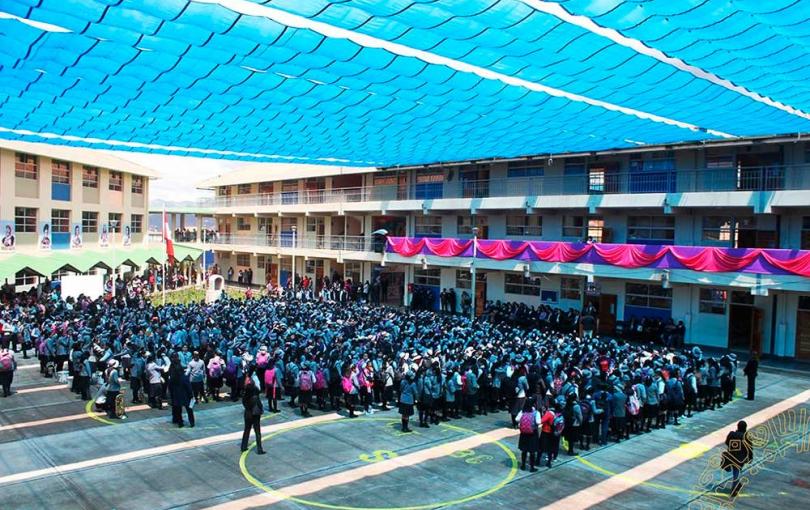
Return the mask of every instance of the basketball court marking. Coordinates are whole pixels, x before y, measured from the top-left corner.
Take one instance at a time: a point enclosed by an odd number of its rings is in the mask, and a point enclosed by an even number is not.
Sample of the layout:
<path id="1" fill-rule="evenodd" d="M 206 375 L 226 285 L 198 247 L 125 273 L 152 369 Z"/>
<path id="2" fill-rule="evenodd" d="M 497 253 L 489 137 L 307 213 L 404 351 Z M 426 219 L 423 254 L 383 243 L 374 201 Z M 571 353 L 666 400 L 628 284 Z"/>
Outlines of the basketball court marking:
<path id="1" fill-rule="evenodd" d="M 517 475 L 518 461 L 511 449 L 503 445 L 500 441 L 518 434 L 516 430 L 509 428 L 500 428 L 436 446 L 408 454 L 390 458 L 294 485 L 275 490 L 265 485 L 248 472 L 245 464 L 248 452 L 244 452 L 240 460 L 240 468 L 244 476 L 254 485 L 264 491 L 260 494 L 231 501 L 210 507 L 211 510 L 239 510 L 269 505 L 282 501 L 289 500 L 305 505 L 334 510 L 359 510 L 364 507 L 339 506 L 305 500 L 299 497 L 311 494 L 339 485 L 349 484 L 367 478 L 377 476 L 402 468 L 414 466 L 428 461 L 445 457 L 461 450 L 470 450 L 483 445 L 495 443 L 510 457 L 511 467 L 506 477 L 496 485 L 480 493 L 453 501 L 438 502 L 424 505 L 401 507 L 385 507 L 385 510 L 422 510 L 458 504 L 481 498 L 500 490 Z M 460 431 L 470 432 L 459 427 Z"/>
<path id="2" fill-rule="evenodd" d="M 678 447 L 664 454 L 588 487 L 541 508 L 541 510 L 577 510 L 591 508 L 644 483 L 676 467 L 690 459 L 682 453 L 682 447 Z M 750 430 L 759 425 L 792 408 L 807 402 L 810 398 L 810 390 L 806 390 L 744 418 Z M 695 448 L 709 450 L 724 443 L 726 435 L 732 430 L 736 429 L 737 420 L 692 442 Z"/>
<path id="3" fill-rule="evenodd" d="M 185 441 L 181 441 L 166 445 L 138 450 L 92 459 L 12 474 L 0 477 L 0 486 L 7 484 L 17 483 L 55 475 L 60 475 L 82 470 L 118 463 L 125 462 L 202 447 L 220 444 L 241 439 L 242 431 L 240 431 Z M 266 429 L 271 433 L 283 429 L 305 426 L 309 423 L 334 420 L 344 418 L 336 413 L 332 413 L 300 420 L 295 420 L 271 425 Z"/>

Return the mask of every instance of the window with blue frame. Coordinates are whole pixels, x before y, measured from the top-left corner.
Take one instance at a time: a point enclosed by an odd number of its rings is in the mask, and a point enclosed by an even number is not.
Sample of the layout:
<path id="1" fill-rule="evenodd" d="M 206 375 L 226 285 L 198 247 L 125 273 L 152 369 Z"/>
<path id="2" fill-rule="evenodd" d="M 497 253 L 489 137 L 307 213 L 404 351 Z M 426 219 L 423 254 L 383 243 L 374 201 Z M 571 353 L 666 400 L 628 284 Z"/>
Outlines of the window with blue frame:
<path id="1" fill-rule="evenodd" d="M 668 151 L 641 155 L 631 159 L 629 167 L 629 192 L 636 193 L 676 192 L 676 162 L 674 152 Z"/>
<path id="2" fill-rule="evenodd" d="M 627 242 L 635 244 L 653 244 L 670 245 L 674 243 L 674 236 L 675 224 L 674 217 L 670 216 L 648 216 L 629 216 L 627 223 Z"/>
<path id="3" fill-rule="evenodd" d="M 432 172 L 427 172 L 417 173 L 415 181 L 414 194 L 416 199 L 433 199 L 442 198 L 443 194 L 444 174 L 442 171 L 434 171 Z"/>
<path id="4" fill-rule="evenodd" d="M 573 159 L 571 160 L 566 160 L 564 167 L 564 184 L 563 189 L 566 194 L 583 194 L 587 192 L 589 181 L 587 174 L 587 167 L 584 160 Z"/>
<path id="5" fill-rule="evenodd" d="M 51 214 L 52 248 L 57 249 L 64 249 L 69 247 L 70 241 L 70 210 L 52 209 Z"/>
<path id="6" fill-rule="evenodd" d="M 507 178 L 525 178 L 544 177 L 544 168 L 538 162 L 518 162 L 516 163 L 509 163 L 509 166 L 507 170 Z"/>
<path id="7" fill-rule="evenodd" d="M 71 200 L 71 170 L 69 162 L 54 159 L 52 162 L 52 200 L 69 201 Z"/>
<path id="8" fill-rule="evenodd" d="M 672 288 L 664 288 L 659 284 L 632 283 L 628 282 L 625 289 L 625 320 L 636 318 L 658 318 L 663 320 L 671 317 L 672 303 Z"/>

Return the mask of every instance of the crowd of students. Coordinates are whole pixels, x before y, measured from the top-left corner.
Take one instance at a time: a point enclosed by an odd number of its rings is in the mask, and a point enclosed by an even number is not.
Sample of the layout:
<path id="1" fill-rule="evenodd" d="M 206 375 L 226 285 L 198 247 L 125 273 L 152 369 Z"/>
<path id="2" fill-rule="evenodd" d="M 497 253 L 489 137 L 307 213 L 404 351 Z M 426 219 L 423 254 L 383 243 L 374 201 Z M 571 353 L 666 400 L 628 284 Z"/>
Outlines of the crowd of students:
<path id="1" fill-rule="evenodd" d="M 113 298 L 62 300 L 56 295 L 31 292 L 5 300 L 0 318 L 13 334 L 3 336 L 12 344 L 33 350 L 39 358 L 41 371 L 46 377 L 65 369 L 74 375 L 74 388 L 84 399 L 91 398 L 89 384 L 100 373 L 106 383 L 108 415 L 116 417 L 111 405 L 120 390 L 120 379 L 129 379 L 133 403 L 144 399 L 157 409 L 169 397 L 172 401 L 175 422 L 181 425 L 180 408 L 185 407 L 193 424 L 192 403 L 225 398 L 235 401 L 244 396 L 246 385 L 255 386 L 271 412 L 277 412 L 283 400 L 306 416 L 311 408 L 344 410 L 351 417 L 398 405 L 404 433 L 410 431 L 411 416 L 416 414 L 420 428 L 465 416 L 508 411 L 511 424 L 521 432 L 520 445 L 533 468 L 543 453 L 549 466 L 558 453 L 560 437 L 566 439 L 567 453 L 661 428 L 695 412 L 718 407 L 731 400 L 736 384 L 736 359 L 733 354 L 705 359 L 699 348 L 673 348 L 654 341 L 639 344 L 582 334 L 575 326 L 579 312 L 504 303 L 487 303 L 484 315 L 473 322 L 465 316 L 368 305 L 364 300 L 341 302 L 267 296 L 245 300 L 221 299 L 217 303 L 155 306 L 148 299 L 145 282 L 137 282 Z"/>

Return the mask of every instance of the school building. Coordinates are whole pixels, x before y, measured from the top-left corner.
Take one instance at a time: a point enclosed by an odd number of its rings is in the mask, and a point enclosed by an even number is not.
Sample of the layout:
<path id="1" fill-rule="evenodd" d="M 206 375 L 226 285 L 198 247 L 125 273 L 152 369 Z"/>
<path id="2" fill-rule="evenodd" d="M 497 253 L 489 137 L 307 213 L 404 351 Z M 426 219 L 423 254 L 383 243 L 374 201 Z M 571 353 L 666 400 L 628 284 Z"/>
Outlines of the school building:
<path id="1" fill-rule="evenodd" d="M 473 274 L 469 240 L 476 234 L 476 251 L 502 249 L 485 241 L 497 240 L 537 242 L 532 255 L 475 258 L 475 303 L 479 311 L 486 299 L 579 308 L 588 300 L 598 305 L 601 329 L 606 333 L 636 317 L 671 319 L 685 323 L 687 342 L 761 352 L 789 358 L 810 358 L 810 279 L 797 273 L 802 251 L 810 248 L 810 143 L 797 138 L 758 138 L 720 142 L 692 143 L 621 150 L 381 168 L 256 163 L 199 184 L 215 191 L 215 197 L 200 204 L 215 218 L 220 235 L 210 246 L 222 271 L 252 268 L 254 283 L 285 283 L 293 271 L 317 280 L 335 272 L 358 283 L 380 277 L 384 284 L 384 301 L 397 306 L 408 302 L 415 287 L 425 287 L 436 295 L 445 288 L 471 292 Z M 589 255 L 576 260 L 544 259 L 537 248 L 573 251 L 589 248 L 585 242 L 604 250 L 631 250 L 630 258 L 660 252 L 677 262 L 611 264 Z M 373 233 L 382 229 L 402 247 L 429 240 L 415 252 L 387 249 Z M 716 270 L 730 260 L 734 271 Z M 701 247 L 723 248 L 703 253 Z M 766 256 L 779 267 L 761 261 Z"/>

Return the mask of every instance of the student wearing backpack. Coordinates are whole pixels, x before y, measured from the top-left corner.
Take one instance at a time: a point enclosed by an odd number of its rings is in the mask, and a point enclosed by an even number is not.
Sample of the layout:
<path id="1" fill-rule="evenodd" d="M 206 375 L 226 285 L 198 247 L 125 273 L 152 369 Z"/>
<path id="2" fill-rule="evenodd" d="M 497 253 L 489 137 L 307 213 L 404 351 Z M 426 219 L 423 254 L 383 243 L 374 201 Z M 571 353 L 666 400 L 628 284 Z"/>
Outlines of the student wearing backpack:
<path id="1" fill-rule="evenodd" d="M 693 368 L 688 368 L 685 374 L 683 383 L 684 389 L 684 400 L 686 416 L 688 418 L 692 416 L 692 412 L 696 410 L 697 400 L 697 386 L 696 377 Z"/>
<path id="2" fill-rule="evenodd" d="M 555 414 L 551 409 L 546 408 L 541 417 L 540 434 L 540 448 L 538 458 L 538 463 L 542 462 L 543 454 L 547 456 L 546 466 L 551 469 L 553 459 L 554 431 Z"/>
<path id="3" fill-rule="evenodd" d="M 417 403 L 419 418 L 419 428 L 429 428 L 430 415 L 433 404 L 433 386 L 435 383 L 432 377 L 430 369 L 423 365 L 419 369 L 416 381 L 418 398 Z"/>
<path id="4" fill-rule="evenodd" d="M 570 457 L 576 455 L 574 448 L 577 441 L 581 441 L 580 437 L 580 433 L 583 422 L 583 417 L 580 405 L 574 393 L 568 393 L 566 400 L 566 404 L 563 413 L 566 425 L 564 435 L 568 446 L 567 453 Z"/>
<path id="5" fill-rule="evenodd" d="M 264 373 L 264 381 L 265 393 L 268 400 L 268 410 L 274 413 L 280 412 L 278 408 L 278 401 L 282 396 L 281 369 L 276 365 L 275 360 L 270 359 Z"/>
<path id="6" fill-rule="evenodd" d="M 14 373 L 17 368 L 17 364 L 12 351 L 5 346 L 0 349 L 0 386 L 2 386 L 3 393 L 3 397 L 7 397 L 11 395 L 11 385 L 13 381 L 13 377 Z"/>
<path id="7" fill-rule="evenodd" d="M 306 417 L 310 416 L 308 410 L 311 400 L 315 379 L 315 375 L 308 364 L 306 362 L 302 362 L 302 366 L 298 377 L 299 399 L 299 405 L 302 416 Z"/>
<path id="8" fill-rule="evenodd" d="M 270 357 L 267 346 L 262 345 L 257 353 L 255 357 L 256 369 L 256 374 L 260 382 L 260 389 L 262 393 L 266 393 L 265 378 L 265 373 L 268 368 Z"/>
<path id="9" fill-rule="evenodd" d="M 315 373 L 315 378 L 314 391 L 318 408 L 322 411 L 326 411 L 326 396 L 328 385 L 328 378 L 327 380 L 328 372 L 321 365 L 313 362 L 313 366 L 316 368 Z"/>
<path id="10" fill-rule="evenodd" d="M 208 377 L 209 391 L 214 401 L 221 401 L 220 393 L 223 383 L 223 367 L 224 363 L 219 352 L 215 352 L 213 357 L 208 362 L 207 368 L 208 372 Z"/>
<path id="11" fill-rule="evenodd" d="M 617 385 L 614 389 L 612 396 L 612 427 L 616 442 L 618 443 L 623 438 L 629 438 L 629 434 L 627 434 L 626 419 L 628 401 L 628 397 L 623 388 Z"/>
<path id="12" fill-rule="evenodd" d="M 518 447 L 521 452 L 521 470 L 526 470 L 526 462 L 528 456 L 530 467 L 530 472 L 537 472 L 536 465 L 538 461 L 538 455 L 540 448 L 540 440 L 538 432 L 541 424 L 541 415 L 536 409 L 532 400 L 527 400 L 522 411 L 517 416 L 520 434 L 518 442 Z"/>
<path id="13" fill-rule="evenodd" d="M 342 387 L 345 399 L 345 404 L 349 413 L 349 418 L 354 418 L 358 416 L 353 412 L 357 401 L 357 396 L 359 391 L 356 373 L 357 369 L 357 365 L 352 365 L 344 374 L 342 378 Z"/>
<path id="14" fill-rule="evenodd" d="M 593 438 L 595 421 L 593 411 L 595 407 L 595 402 L 590 394 L 586 394 L 579 404 L 582 416 L 582 423 L 580 431 L 580 449 L 588 451 L 590 448 L 591 438 Z"/>
<path id="15" fill-rule="evenodd" d="M 400 385 L 400 391 L 399 412 L 401 416 L 402 426 L 401 431 L 407 433 L 412 431 L 408 427 L 410 416 L 413 416 L 414 405 L 417 401 L 418 389 L 416 382 L 414 380 L 414 373 L 409 370 Z"/>
<path id="16" fill-rule="evenodd" d="M 517 415 L 521 410 L 526 400 L 527 392 L 529 388 L 528 380 L 526 376 L 526 370 L 524 366 L 520 366 L 513 376 L 517 379 L 514 386 L 513 401 L 511 411 L 512 424 L 513 428 L 517 428 Z"/>
<path id="17" fill-rule="evenodd" d="M 682 383 L 680 380 L 680 369 L 676 368 L 673 374 L 667 382 L 666 385 L 666 391 L 668 403 L 668 415 L 667 422 L 669 417 L 673 418 L 674 425 L 679 425 L 678 419 L 683 412 L 684 404 L 684 392 Z"/>
<path id="18" fill-rule="evenodd" d="M 478 406 L 479 388 L 480 390 L 477 373 L 478 369 L 476 364 L 471 364 L 465 374 L 466 382 L 465 397 L 466 416 L 471 419 Z"/>
<path id="19" fill-rule="evenodd" d="M 646 399 L 644 409 L 644 424 L 643 428 L 644 432 L 650 432 L 653 420 L 657 418 L 659 411 L 659 404 L 657 383 L 651 378 L 647 377 L 645 384 L 646 394 Z"/>

